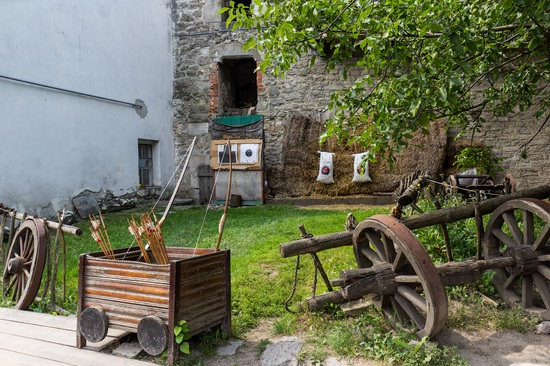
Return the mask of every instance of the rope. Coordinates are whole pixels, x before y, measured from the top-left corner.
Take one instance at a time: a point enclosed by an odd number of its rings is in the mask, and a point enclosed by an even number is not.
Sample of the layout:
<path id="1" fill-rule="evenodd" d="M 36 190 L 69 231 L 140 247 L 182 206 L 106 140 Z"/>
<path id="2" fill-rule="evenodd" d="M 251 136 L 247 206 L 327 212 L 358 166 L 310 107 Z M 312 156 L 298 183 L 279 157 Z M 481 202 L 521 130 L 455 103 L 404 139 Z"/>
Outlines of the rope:
<path id="1" fill-rule="evenodd" d="M 285 302 L 285 309 L 290 313 L 295 314 L 299 312 L 295 311 L 294 311 L 289 308 L 289 304 L 295 294 L 297 286 L 298 274 L 299 267 L 300 263 L 300 255 L 297 256 L 297 257 L 295 269 L 294 276 L 293 284 L 290 296 L 289 297 Z"/>

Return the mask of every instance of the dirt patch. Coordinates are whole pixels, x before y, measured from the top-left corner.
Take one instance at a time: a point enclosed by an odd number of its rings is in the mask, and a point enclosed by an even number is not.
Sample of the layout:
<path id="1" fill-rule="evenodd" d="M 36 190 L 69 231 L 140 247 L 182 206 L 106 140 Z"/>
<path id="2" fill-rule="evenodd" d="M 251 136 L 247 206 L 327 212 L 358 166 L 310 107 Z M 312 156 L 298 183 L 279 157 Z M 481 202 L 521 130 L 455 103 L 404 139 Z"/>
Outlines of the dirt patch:
<path id="1" fill-rule="evenodd" d="M 550 365 L 550 335 L 537 335 L 533 333 L 519 333 L 511 330 L 466 332 L 445 329 L 441 334 L 437 336 L 436 341 L 441 345 L 457 346 L 461 356 L 466 359 L 470 366 L 483 366 L 487 365 L 498 366 L 507 366 L 514 364 Z"/>
<path id="2" fill-rule="evenodd" d="M 461 356 L 467 361 L 470 366 L 507 366 L 515 364 L 526 364 L 530 366 L 541 365 L 550 365 L 550 335 L 537 335 L 533 333 L 527 333 L 521 334 L 515 331 L 508 330 L 498 331 L 487 331 L 465 332 L 446 329 L 434 340 L 440 345 L 456 346 Z M 271 329 L 271 321 L 262 321 L 259 326 L 245 335 L 243 345 L 239 348 L 234 356 L 215 356 L 207 360 L 207 365 L 211 366 L 242 365 L 260 365 L 260 343 L 264 340 L 268 339 L 272 342 L 281 336 L 273 336 Z M 359 358 L 342 360 L 333 364 L 355 366 L 380 365 L 376 361 Z M 306 342 L 302 350 L 307 350 L 309 346 Z M 332 354 L 331 360 L 337 359 Z"/>

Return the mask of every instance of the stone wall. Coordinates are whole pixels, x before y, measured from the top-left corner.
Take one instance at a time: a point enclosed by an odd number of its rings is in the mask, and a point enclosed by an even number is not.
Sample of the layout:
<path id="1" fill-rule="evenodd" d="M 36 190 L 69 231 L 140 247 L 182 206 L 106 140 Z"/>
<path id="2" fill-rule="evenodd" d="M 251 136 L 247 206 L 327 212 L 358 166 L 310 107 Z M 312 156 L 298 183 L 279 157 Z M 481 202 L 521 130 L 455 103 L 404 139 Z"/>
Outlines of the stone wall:
<path id="1" fill-rule="evenodd" d="M 497 174 L 496 180 L 500 181 L 503 174 L 508 173 L 512 174 L 516 180 L 518 190 L 550 183 L 550 124 L 543 126 L 544 118 L 537 120 L 533 117 L 533 110 L 529 110 L 523 113 L 516 113 L 505 117 L 497 118 L 486 117 L 487 121 L 478 132 L 473 135 L 473 142 L 491 147 L 496 156 L 501 159 L 502 171 Z M 459 140 L 461 144 L 469 143 L 471 136 Z M 526 157 L 522 157 L 522 150 L 526 151 Z M 450 140 L 451 145 L 456 144 Z"/>
<path id="2" fill-rule="evenodd" d="M 180 160 L 193 137 L 198 136 L 198 145 L 191 160 L 190 173 L 182 188 L 183 193 L 194 198 L 198 197 L 198 181 L 197 166 L 209 164 L 210 142 L 208 127 L 210 119 L 219 113 L 218 97 L 220 91 L 218 81 L 218 65 L 224 57 L 250 56 L 259 62 L 262 56 L 255 52 L 244 53 L 241 46 L 248 37 L 245 31 L 227 32 L 220 16 L 212 8 L 220 5 L 217 1 L 186 0 L 188 1 L 177 1 L 176 22 L 176 30 L 174 40 L 175 79 L 174 84 L 174 125 L 176 144 L 176 163 Z M 277 179 L 277 175 L 271 174 L 274 170 L 281 169 L 283 142 L 285 125 L 300 117 L 313 118 L 326 109 L 331 94 L 350 82 L 343 80 L 341 73 L 337 71 L 327 74 L 321 61 L 311 70 L 306 64 L 300 65 L 288 73 L 284 79 L 258 73 L 257 77 L 258 89 L 258 102 L 255 113 L 264 115 L 266 179 L 269 185 L 271 179 Z M 358 71 L 351 71 L 350 80 L 357 76 Z M 317 163 L 310 168 L 316 171 Z M 312 137 L 318 139 L 318 135 Z"/>
<path id="3" fill-rule="evenodd" d="M 265 143 L 265 170 L 268 187 L 266 193 L 272 196 L 331 195 L 368 194 L 379 191 L 392 191 L 400 178 L 420 170 L 429 170 L 436 174 L 443 172 L 448 142 L 453 143 L 452 138 L 446 136 L 444 128 L 440 123 L 432 128 L 433 136 L 429 138 L 420 138 L 412 143 L 412 148 L 398 158 L 396 169 L 392 171 L 383 163 L 371 165 L 373 183 L 349 184 L 346 168 L 350 165 L 351 153 L 361 152 L 359 147 L 341 148 L 334 144 L 320 147 L 317 142 L 322 127 L 321 120 L 332 93 L 345 87 L 360 74 L 360 70 L 351 70 L 349 80 L 343 80 L 341 70 L 326 73 L 322 59 L 318 59 L 314 67 L 310 68 L 306 59 L 300 62 L 283 78 L 277 78 L 267 74 L 257 74 L 258 102 L 254 112 L 264 115 Z M 198 195 L 198 165 L 209 165 L 210 139 L 208 128 L 210 119 L 220 112 L 219 100 L 220 96 L 218 64 L 226 57 L 249 56 L 260 62 L 262 56 L 255 52 L 242 52 L 242 45 L 247 38 L 247 32 L 238 30 L 233 32 L 227 31 L 217 11 L 222 0 L 176 0 L 176 23 L 174 41 L 174 126 L 176 146 L 176 164 L 180 159 L 193 137 L 198 136 L 198 144 L 191 161 L 190 172 L 182 188 L 182 194 L 196 199 Z M 526 139 L 538 129 L 536 125 L 528 124 L 532 129 L 528 130 L 521 119 L 490 121 L 484 130 L 475 136 L 494 148 L 497 155 L 502 158 L 504 167 L 519 178 L 519 187 L 540 184 L 544 179 L 537 176 L 537 172 L 544 169 L 548 148 L 544 143 L 544 133 L 533 142 L 533 157 L 537 157 L 538 161 L 524 162 L 514 150 L 519 145 L 517 138 Z M 336 161 L 341 172 L 335 185 L 322 185 L 315 182 L 318 168 L 318 152 L 321 148 L 337 151 L 340 161 Z"/>

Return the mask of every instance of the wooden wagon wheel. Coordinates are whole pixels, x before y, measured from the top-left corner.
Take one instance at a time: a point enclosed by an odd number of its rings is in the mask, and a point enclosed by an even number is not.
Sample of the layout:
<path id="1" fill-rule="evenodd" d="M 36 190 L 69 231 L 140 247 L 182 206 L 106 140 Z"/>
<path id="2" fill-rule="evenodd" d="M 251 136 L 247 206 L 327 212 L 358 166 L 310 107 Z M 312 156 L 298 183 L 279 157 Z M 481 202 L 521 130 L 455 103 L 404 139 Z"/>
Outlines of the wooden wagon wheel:
<path id="1" fill-rule="evenodd" d="M 25 310 L 31 305 L 39 289 L 46 258 L 46 251 L 47 231 L 43 221 L 36 219 L 29 219 L 23 222 L 15 234 L 10 248 L 3 274 L 3 293 L 5 297 L 10 299 L 15 302 L 14 308 Z"/>
<path id="2" fill-rule="evenodd" d="M 449 195 L 455 194 L 458 193 L 458 180 L 455 175 L 450 175 L 447 179 L 445 183 L 445 193 Z"/>
<path id="3" fill-rule="evenodd" d="M 520 305 L 527 310 L 538 314 L 546 319 L 550 319 L 550 204 L 536 199 L 527 198 L 508 201 L 496 209 L 487 225 L 484 251 L 485 259 L 489 259 L 508 256 L 515 259 L 515 266 L 495 270 L 493 281 L 502 298 L 511 305 Z"/>
<path id="4" fill-rule="evenodd" d="M 413 329 L 419 338 L 434 336 L 441 331 L 444 326 L 448 312 L 448 306 L 446 294 L 436 268 L 428 254 L 411 231 L 396 219 L 385 215 L 376 215 L 361 222 L 354 231 L 353 238 L 354 251 L 359 268 L 366 268 L 376 264 L 389 264 L 395 276 L 396 288 L 392 294 L 379 294 L 376 299 L 378 305 L 394 327 L 398 326 Z"/>

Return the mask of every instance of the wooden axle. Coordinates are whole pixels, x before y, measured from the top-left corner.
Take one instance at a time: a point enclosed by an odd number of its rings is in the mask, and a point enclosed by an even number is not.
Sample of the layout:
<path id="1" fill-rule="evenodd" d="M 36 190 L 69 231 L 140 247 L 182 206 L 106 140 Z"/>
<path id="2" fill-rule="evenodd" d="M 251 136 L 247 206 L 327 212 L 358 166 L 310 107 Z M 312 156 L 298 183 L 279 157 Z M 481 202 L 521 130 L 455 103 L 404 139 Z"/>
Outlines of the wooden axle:
<path id="1" fill-rule="evenodd" d="M 345 231 L 301 239 L 279 245 L 281 258 L 285 258 L 308 253 L 315 253 L 333 248 L 352 245 L 352 240 L 353 232 L 349 231 Z M 460 207 L 453 207 L 416 215 L 406 218 L 401 222 L 411 230 L 436 225 L 450 223 L 469 218 L 475 217 L 476 211 L 475 204 L 471 203 Z M 544 185 L 535 188 L 523 190 L 515 193 L 500 196 L 490 199 L 478 203 L 479 213 L 482 215 L 490 214 L 499 206 L 508 201 L 515 199 L 528 197 L 540 199 L 545 199 L 549 197 L 550 193 L 550 185 Z"/>
<path id="2" fill-rule="evenodd" d="M 386 263 L 375 265 L 369 268 L 342 270 L 339 279 L 330 282 L 335 286 L 341 286 L 341 289 L 308 298 L 307 302 L 310 312 L 319 310 L 328 303 L 340 304 L 359 299 L 369 294 L 383 295 L 395 293 L 401 284 L 420 283 L 418 275 L 404 275 L 394 274 L 390 265 Z M 484 271 L 498 268 L 515 267 L 517 263 L 515 257 L 504 257 L 489 260 L 454 262 L 447 263 L 436 267 L 442 285 L 462 285 L 478 281 Z"/>
<path id="3" fill-rule="evenodd" d="M 61 228 L 64 233 L 66 233 L 79 236 L 82 235 L 82 229 L 72 226 L 63 224 Z M 11 218 L 14 218 L 18 220 L 24 220 L 28 215 L 21 213 L 15 213 L 14 211 L 10 211 L 2 209 L 0 209 L 0 214 L 4 214 Z M 44 219 L 43 220 L 49 229 L 56 230 L 60 227 L 60 223 Z"/>

